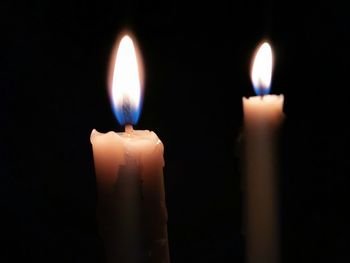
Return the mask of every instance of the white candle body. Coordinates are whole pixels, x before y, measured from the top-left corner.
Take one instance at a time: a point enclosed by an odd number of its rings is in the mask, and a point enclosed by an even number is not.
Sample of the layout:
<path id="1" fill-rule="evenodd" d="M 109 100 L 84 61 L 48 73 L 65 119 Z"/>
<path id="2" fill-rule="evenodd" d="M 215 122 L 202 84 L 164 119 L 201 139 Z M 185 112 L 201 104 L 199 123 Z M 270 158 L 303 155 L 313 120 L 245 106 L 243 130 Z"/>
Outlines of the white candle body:
<path id="1" fill-rule="evenodd" d="M 263 97 L 257 96 L 243 99 L 245 138 L 245 187 L 244 192 L 245 196 L 245 215 L 246 255 L 248 263 L 279 263 L 279 229 L 278 216 L 277 169 L 276 142 L 278 129 L 283 119 L 283 95 L 278 96 L 274 95 L 268 95 Z"/>
<path id="2" fill-rule="evenodd" d="M 170 262 L 169 257 L 167 233 L 167 214 L 165 202 L 165 195 L 163 177 L 163 168 L 164 164 L 163 153 L 164 149 L 162 143 L 154 132 L 136 130 L 129 133 L 120 133 L 110 132 L 103 134 L 93 130 L 91 135 L 98 191 L 98 200 L 97 215 L 100 233 L 105 243 L 106 257 L 108 263 L 124 262 L 129 263 L 145 262 L 164 263 Z"/>

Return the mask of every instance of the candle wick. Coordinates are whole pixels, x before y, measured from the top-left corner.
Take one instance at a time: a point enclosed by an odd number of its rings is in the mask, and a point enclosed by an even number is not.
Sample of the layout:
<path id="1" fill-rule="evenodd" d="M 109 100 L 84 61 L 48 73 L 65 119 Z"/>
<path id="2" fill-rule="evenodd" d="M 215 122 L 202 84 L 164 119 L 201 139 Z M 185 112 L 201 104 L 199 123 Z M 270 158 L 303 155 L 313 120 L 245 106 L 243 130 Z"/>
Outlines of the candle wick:
<path id="1" fill-rule="evenodd" d="M 125 132 L 130 135 L 133 131 L 133 126 L 130 124 L 126 124 L 125 127 Z"/>
<path id="2" fill-rule="evenodd" d="M 261 100 L 263 100 L 264 94 L 264 88 L 262 87 L 260 87 L 260 96 Z"/>

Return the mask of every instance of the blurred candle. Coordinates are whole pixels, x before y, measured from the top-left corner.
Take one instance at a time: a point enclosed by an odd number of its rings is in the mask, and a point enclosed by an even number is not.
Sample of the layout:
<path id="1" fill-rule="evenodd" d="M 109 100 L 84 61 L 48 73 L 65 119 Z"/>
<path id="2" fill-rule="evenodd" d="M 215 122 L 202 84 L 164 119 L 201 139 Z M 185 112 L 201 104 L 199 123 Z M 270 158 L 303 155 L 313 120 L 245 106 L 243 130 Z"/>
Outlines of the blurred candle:
<path id="1" fill-rule="evenodd" d="M 282 111 L 284 98 L 283 95 L 268 95 L 270 87 L 273 64 L 272 50 L 268 43 L 263 43 L 256 52 L 251 71 L 251 77 L 255 91 L 258 96 L 243 99 L 245 143 L 245 217 L 246 251 L 246 258 L 248 263 L 275 263 L 279 262 L 279 234 L 278 211 L 277 172 L 278 167 L 276 150 L 277 144 L 278 131 L 284 116 Z"/>
<path id="2" fill-rule="evenodd" d="M 109 77 L 109 92 L 114 112 L 120 124 L 125 126 L 125 132 L 110 132 L 103 134 L 93 130 L 91 136 L 98 191 L 97 217 L 99 226 L 99 230 L 104 242 L 107 263 L 137 263 L 141 262 L 164 263 L 170 262 L 169 258 L 167 234 L 167 213 L 165 203 L 165 193 L 163 179 L 163 144 L 154 132 L 146 130 L 133 130 L 132 125 L 136 123 L 139 117 L 142 98 L 143 75 L 139 52 L 131 37 L 125 34 L 118 42 L 117 49 L 113 52 Z"/>

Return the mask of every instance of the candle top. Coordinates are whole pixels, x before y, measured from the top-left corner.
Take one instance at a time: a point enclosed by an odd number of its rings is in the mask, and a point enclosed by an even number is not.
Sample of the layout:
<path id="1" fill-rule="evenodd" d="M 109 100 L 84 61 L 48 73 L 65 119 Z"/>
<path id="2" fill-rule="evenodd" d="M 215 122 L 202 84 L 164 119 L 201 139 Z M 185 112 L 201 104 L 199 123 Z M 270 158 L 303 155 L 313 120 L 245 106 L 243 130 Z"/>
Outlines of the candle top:
<path id="1" fill-rule="evenodd" d="M 283 95 L 267 95 L 263 96 L 255 96 L 247 98 L 243 98 L 243 106 L 245 123 L 255 127 L 261 125 L 261 123 L 277 125 L 284 119 L 283 109 L 284 97 Z"/>
<path id="2" fill-rule="evenodd" d="M 90 140 L 93 145 L 101 145 L 99 146 L 106 149 L 108 148 L 112 148 L 116 150 L 121 156 L 124 151 L 129 154 L 140 159 L 145 159 L 150 158 L 155 152 L 159 151 L 160 155 L 158 156 L 163 156 L 164 147 L 161 141 L 155 133 L 151 131 L 147 130 L 134 130 L 131 132 L 116 132 L 112 131 L 105 133 L 100 133 L 94 129 L 91 134 Z M 164 166 L 164 160 L 162 159 L 161 161 Z"/>
<path id="3" fill-rule="evenodd" d="M 98 140 L 104 136 L 108 136 L 111 139 L 115 138 L 124 140 L 126 143 L 135 144 L 141 143 L 144 142 L 150 142 L 159 144 L 161 142 L 157 135 L 152 131 L 146 130 L 134 130 L 131 132 L 116 132 L 110 131 L 106 133 L 101 133 L 94 129 L 93 130 L 90 137 L 91 143 L 93 143 Z"/>
<path id="4" fill-rule="evenodd" d="M 250 101 L 250 103 L 261 104 L 276 104 L 276 105 L 281 103 L 281 100 L 283 103 L 284 97 L 283 95 L 266 95 L 264 96 L 256 96 L 245 98 L 242 99 L 245 100 Z"/>

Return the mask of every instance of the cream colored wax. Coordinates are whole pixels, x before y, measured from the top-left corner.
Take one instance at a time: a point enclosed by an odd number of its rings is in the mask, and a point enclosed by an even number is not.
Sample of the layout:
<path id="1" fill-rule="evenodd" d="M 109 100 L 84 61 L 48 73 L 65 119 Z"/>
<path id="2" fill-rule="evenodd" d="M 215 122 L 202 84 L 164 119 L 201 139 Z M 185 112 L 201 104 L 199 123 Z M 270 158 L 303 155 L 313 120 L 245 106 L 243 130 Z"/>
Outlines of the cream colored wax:
<path id="1" fill-rule="evenodd" d="M 247 99 L 243 97 L 245 144 L 245 187 L 244 191 L 245 203 L 245 225 L 246 247 L 246 257 L 248 263 L 279 263 L 279 234 L 278 211 L 277 175 L 278 173 L 277 148 L 278 131 L 283 118 L 283 95 L 267 95 L 262 97 L 261 96 L 251 97 Z"/>
<path id="2" fill-rule="evenodd" d="M 98 200 L 97 215 L 100 235 L 103 239 L 106 252 L 107 263 L 136 263 L 141 262 L 164 263 L 170 262 L 169 257 L 167 231 L 167 214 L 165 202 L 165 194 L 163 178 L 163 168 L 164 164 L 163 153 L 163 145 L 155 133 L 147 130 L 131 130 L 122 133 L 110 132 L 103 134 L 93 130 L 91 136 L 98 192 Z"/>

